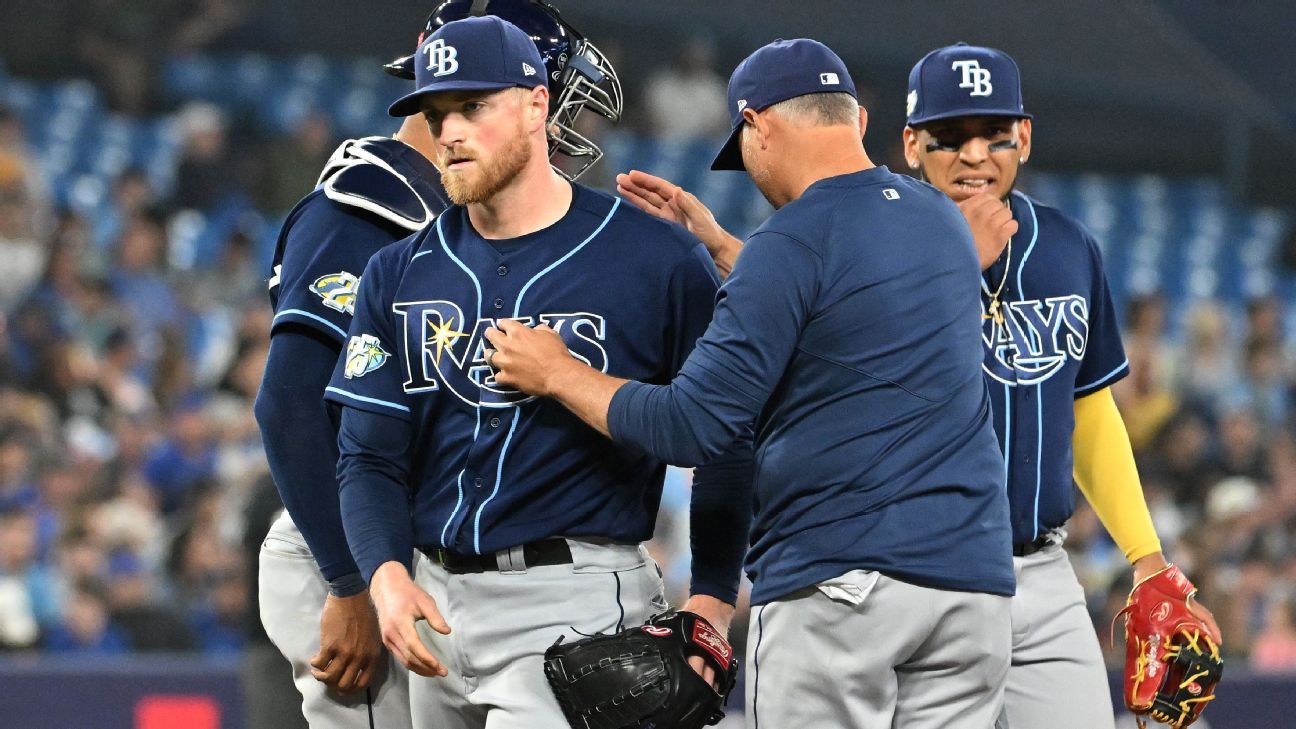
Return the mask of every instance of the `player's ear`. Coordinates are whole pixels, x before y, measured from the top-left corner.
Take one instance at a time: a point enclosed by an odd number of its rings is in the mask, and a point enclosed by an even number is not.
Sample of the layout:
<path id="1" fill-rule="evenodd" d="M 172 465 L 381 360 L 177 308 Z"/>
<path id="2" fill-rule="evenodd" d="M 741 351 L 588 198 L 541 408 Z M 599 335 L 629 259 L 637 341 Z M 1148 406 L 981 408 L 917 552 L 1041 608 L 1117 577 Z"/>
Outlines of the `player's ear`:
<path id="1" fill-rule="evenodd" d="M 863 105 L 859 105 L 859 122 L 861 139 L 866 133 L 868 122 L 868 115 L 867 111 Z"/>
<path id="2" fill-rule="evenodd" d="M 760 145 L 761 149 L 767 149 L 769 145 L 768 139 L 771 132 L 771 122 L 768 114 L 757 112 L 750 108 L 746 108 L 743 112 L 744 121 L 752 128 L 751 132 L 755 134 L 755 141 Z"/>
<path id="3" fill-rule="evenodd" d="M 918 138 L 919 134 L 917 130 L 910 126 L 906 126 L 903 131 L 903 150 L 906 161 L 910 169 L 917 170 L 920 165 L 920 159 L 918 153 Z"/>
<path id="4" fill-rule="evenodd" d="M 537 86 L 526 92 L 525 102 L 528 127 L 537 128 L 543 128 L 548 115 L 549 103 L 549 90 L 543 86 Z"/>
<path id="5" fill-rule="evenodd" d="M 1018 120 L 1017 129 L 1017 137 L 1020 162 L 1025 164 L 1031 153 L 1032 131 L 1032 119 L 1025 119 Z"/>

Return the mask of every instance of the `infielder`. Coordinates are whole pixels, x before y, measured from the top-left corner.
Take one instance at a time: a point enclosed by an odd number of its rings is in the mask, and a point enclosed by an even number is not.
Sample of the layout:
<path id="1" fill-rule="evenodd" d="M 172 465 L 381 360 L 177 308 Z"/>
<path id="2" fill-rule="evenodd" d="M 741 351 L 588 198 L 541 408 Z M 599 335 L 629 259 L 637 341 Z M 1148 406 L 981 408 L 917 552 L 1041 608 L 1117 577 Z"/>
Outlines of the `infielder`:
<path id="1" fill-rule="evenodd" d="M 1074 481 L 1132 564 L 1136 584 L 1167 568 L 1141 489 L 1125 427 L 1108 388 L 1129 372 L 1096 243 L 1080 223 L 1014 189 L 1019 167 L 1031 154 L 1031 116 L 1023 111 L 1017 65 L 1002 51 L 959 44 L 931 52 L 915 66 L 910 76 L 904 152 L 911 167 L 960 205 L 974 233 L 984 277 L 981 284 L 983 368 L 994 409 L 994 423 L 1004 461 L 1012 519 L 1017 594 L 1013 601 L 1013 650 L 1000 729 L 1113 727 L 1113 716 L 1106 673 L 1080 585 L 1062 546 L 1065 524 L 1074 509 Z M 661 217 L 681 222 L 706 242 L 722 272 L 731 269 L 743 245 L 717 225 L 712 215 L 694 196 L 664 180 L 638 171 L 617 178 L 621 192 L 638 206 Z M 1208 625 L 1218 643 L 1219 632 L 1209 611 L 1194 600 L 1189 608 Z"/>
<path id="2" fill-rule="evenodd" d="M 317 186 L 290 214 L 278 239 L 269 292 L 275 313 L 269 357 L 255 408 L 272 473 L 286 507 L 266 537 L 259 559 L 259 608 L 268 635 L 292 665 L 296 684 L 303 697 L 303 712 L 311 726 L 326 729 L 373 726 L 396 729 L 410 726 L 406 671 L 385 654 L 368 591 L 345 542 L 338 500 L 336 431 L 320 401 L 341 350 L 354 309 L 359 276 L 372 253 L 422 228 L 449 204 L 434 164 L 435 145 L 422 118 L 408 117 L 394 140 L 375 137 L 345 141 L 329 160 Z M 548 5 L 530 0 L 492 0 L 483 10 L 535 30 L 543 45 L 544 73 L 558 80 L 579 38 Z M 601 73 L 582 66 L 557 88 L 564 92 L 551 109 L 551 151 L 575 159 L 577 174 L 599 157 L 598 147 L 571 132 L 570 122 L 584 105 L 575 95 Z M 469 16 L 473 2 L 454 0 L 437 5 L 423 29 L 420 40 L 448 21 Z M 413 55 L 386 66 L 392 74 L 414 80 Z"/>
<path id="3" fill-rule="evenodd" d="M 732 74 L 728 96 L 734 130 L 712 169 L 746 169 L 776 211 L 748 240 L 719 296 L 713 321 L 680 372 L 668 385 L 628 382 L 575 359 L 554 332 L 501 320 L 490 333 L 497 382 L 557 399 L 602 433 L 684 466 L 718 455 L 753 421 L 756 439 L 755 520 L 746 567 L 754 583 L 748 648 L 747 721 L 752 729 L 801 727 L 991 727 L 1000 710 L 1010 642 L 1009 598 L 1014 588 L 1002 461 L 995 449 L 989 399 L 981 379 L 976 256 L 972 238 L 956 206 L 932 187 L 872 165 L 860 141 L 866 120 L 843 62 L 824 45 L 804 39 L 771 43 L 750 56 Z"/>
<path id="4" fill-rule="evenodd" d="M 373 256 L 365 270 L 348 343 L 325 396 L 341 410 L 339 479 L 343 521 L 352 553 L 370 589 L 386 646 L 414 673 L 409 690 L 416 729 L 561 727 L 566 722 L 542 672 L 543 653 L 556 639 L 633 626 L 666 609 L 660 572 L 641 544 L 652 535 L 666 465 L 640 450 L 606 442 L 556 403 L 533 398 L 495 381 L 483 345 L 483 331 L 506 318 L 551 326 L 575 356 L 600 370 L 657 382 L 669 381 L 709 321 L 718 281 L 705 248 L 687 233 L 594 190 L 569 182 L 550 168 L 546 142 L 551 92 L 536 45 L 514 25 L 488 15 L 446 23 L 420 45 L 416 58 L 417 90 L 392 104 L 393 116 L 423 115 L 433 133 L 446 190 L 455 203 L 426 230 Z M 693 596 L 685 606 L 727 630 L 751 513 L 744 499 L 750 478 L 750 446 L 699 471 L 692 510 L 695 533 Z M 573 58 L 600 72 L 602 84 L 588 83 L 582 94 L 619 110 L 612 69 L 592 45 L 581 41 Z M 411 554 L 416 548 L 425 555 L 411 579 Z"/>
<path id="5" fill-rule="evenodd" d="M 1018 590 L 1013 609 L 1013 650 L 1000 729 L 1114 727 L 1106 670 L 1081 587 L 1062 544 L 1077 485 L 1133 566 L 1135 584 L 1168 568 L 1143 495 L 1128 435 L 1109 388 L 1129 372 L 1098 246 L 1082 224 L 1014 189 L 1019 167 L 1031 154 L 1032 117 L 1024 111 L 1017 64 L 1003 51 L 961 44 L 932 51 L 910 72 L 904 145 L 908 164 L 962 207 L 977 236 L 984 273 L 981 285 L 983 369 L 993 404 L 995 425 L 1006 469 Z M 1190 604 L 1219 640 L 1219 631 L 1207 609 L 1194 601 Z"/>

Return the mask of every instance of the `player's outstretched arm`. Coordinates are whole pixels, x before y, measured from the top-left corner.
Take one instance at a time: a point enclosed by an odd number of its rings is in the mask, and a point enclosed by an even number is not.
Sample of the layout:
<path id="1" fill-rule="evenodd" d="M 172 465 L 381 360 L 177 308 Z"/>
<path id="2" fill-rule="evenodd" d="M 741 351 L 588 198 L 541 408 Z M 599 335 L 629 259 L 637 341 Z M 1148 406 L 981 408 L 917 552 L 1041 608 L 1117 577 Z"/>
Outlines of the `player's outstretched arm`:
<path id="1" fill-rule="evenodd" d="M 1075 427 L 1073 433 L 1074 473 L 1076 483 L 1113 539 L 1132 563 L 1135 585 L 1169 566 L 1160 545 L 1143 492 L 1128 435 L 1110 389 L 1106 387 L 1075 401 Z M 1209 627 L 1217 643 L 1221 640 L 1219 627 L 1210 611 L 1194 598 L 1191 602 L 1191 611 Z"/>
<path id="2" fill-rule="evenodd" d="M 618 191 L 623 197 L 642 210 L 657 217 L 680 224 L 704 243 L 722 277 L 728 276 L 742 247 L 741 241 L 721 227 L 710 210 L 695 195 L 663 178 L 636 169 L 620 175 L 616 177 Z"/>
<path id="3" fill-rule="evenodd" d="M 404 565 L 396 561 L 390 561 L 379 566 L 372 576 L 370 583 L 370 592 L 379 620 L 383 642 L 406 668 L 422 676 L 441 677 L 448 675 L 448 670 L 428 649 L 419 637 L 416 622 L 424 619 L 432 629 L 444 636 L 452 631 L 441 614 L 435 600 L 413 581 Z"/>

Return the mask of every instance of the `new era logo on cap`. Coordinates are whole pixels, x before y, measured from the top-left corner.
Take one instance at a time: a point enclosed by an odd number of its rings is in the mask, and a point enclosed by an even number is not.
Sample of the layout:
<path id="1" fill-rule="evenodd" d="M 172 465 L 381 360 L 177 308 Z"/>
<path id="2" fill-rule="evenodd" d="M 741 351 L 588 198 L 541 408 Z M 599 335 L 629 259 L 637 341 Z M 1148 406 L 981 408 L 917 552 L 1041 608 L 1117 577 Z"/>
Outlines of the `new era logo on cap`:
<path id="1" fill-rule="evenodd" d="M 534 67 L 529 64 L 524 62 L 522 66 L 525 76 L 533 76 L 537 73 Z"/>
<path id="2" fill-rule="evenodd" d="M 820 83 L 823 85 L 837 85 L 840 83 L 838 74 L 831 72 L 820 73 Z"/>

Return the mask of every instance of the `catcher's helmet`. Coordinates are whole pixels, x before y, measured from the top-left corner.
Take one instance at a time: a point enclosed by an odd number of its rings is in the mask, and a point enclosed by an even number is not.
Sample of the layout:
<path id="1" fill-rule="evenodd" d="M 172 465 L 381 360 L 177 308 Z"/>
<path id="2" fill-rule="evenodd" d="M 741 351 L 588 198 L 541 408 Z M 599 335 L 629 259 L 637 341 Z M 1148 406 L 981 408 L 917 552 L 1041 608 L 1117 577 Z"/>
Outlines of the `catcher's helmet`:
<path id="1" fill-rule="evenodd" d="M 528 34 L 536 44 L 546 68 L 550 93 L 549 142 L 551 162 L 560 154 L 574 161 L 574 169 L 566 170 L 556 164 L 554 168 L 570 179 L 576 179 L 602 157 L 602 149 L 591 140 L 576 131 L 575 122 L 582 109 L 588 108 L 613 122 L 619 121 L 623 107 L 623 97 L 619 79 L 607 57 L 574 28 L 562 19 L 554 7 L 541 0 L 445 0 L 433 10 L 418 37 L 418 44 L 446 23 L 477 15 L 494 15 L 508 21 Z M 384 67 L 387 72 L 404 79 L 414 80 L 414 55 L 395 60 Z"/>

